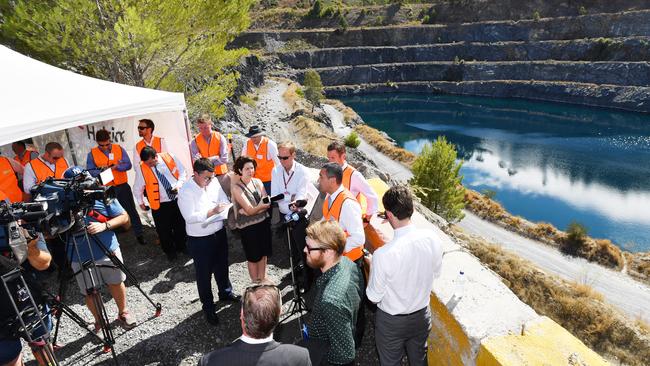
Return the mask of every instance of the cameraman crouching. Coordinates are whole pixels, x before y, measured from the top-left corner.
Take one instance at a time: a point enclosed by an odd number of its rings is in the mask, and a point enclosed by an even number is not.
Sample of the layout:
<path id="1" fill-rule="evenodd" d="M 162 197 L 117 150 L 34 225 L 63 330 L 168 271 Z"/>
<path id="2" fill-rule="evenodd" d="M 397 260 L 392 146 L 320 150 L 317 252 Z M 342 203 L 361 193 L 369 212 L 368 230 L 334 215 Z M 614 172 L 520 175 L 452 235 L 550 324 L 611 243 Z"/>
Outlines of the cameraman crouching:
<path id="1" fill-rule="evenodd" d="M 91 274 L 96 286 L 106 284 L 118 308 L 118 320 L 125 329 L 133 328 L 136 324 L 135 317 L 129 313 L 126 307 L 126 288 L 124 284 L 126 276 L 120 269 L 115 267 L 110 259 L 96 243 L 82 232 L 75 235 L 76 249 L 73 243 L 73 236 L 68 239 L 66 256 L 71 262 L 71 267 L 81 291 L 85 296 L 85 301 L 95 320 L 95 334 L 102 338 L 101 322 L 97 310 L 93 304 L 92 296 L 86 292 L 91 285 Z M 87 233 L 93 235 L 114 255 L 121 261 L 123 261 L 116 235 L 112 230 L 128 223 L 130 218 L 118 201 L 114 200 L 108 205 L 96 200 L 92 209 L 97 215 L 85 215 L 84 220 L 87 225 Z M 64 178 L 70 179 L 83 172 L 81 167 L 72 167 L 64 172 Z M 97 268 L 84 270 L 82 276 L 82 263 L 93 260 Z"/>
<path id="2" fill-rule="evenodd" d="M 20 339 L 4 333 L 7 329 L 3 326 L 0 332 L 0 365 L 14 366 L 23 365 L 22 361 L 21 352 L 22 348 Z M 39 235 L 38 237 L 30 240 L 27 246 L 27 260 L 32 267 L 37 270 L 44 270 L 48 268 L 52 258 L 42 237 Z M 7 273 L 17 266 L 18 263 L 9 259 L 12 255 L 6 236 L 6 231 L 5 227 L 0 227 L 0 254 L 4 258 L 0 258 L 0 275 Z M 8 295 L 3 287 L 0 291 L 0 299 L 2 299 L 2 319 L 0 319 L 0 324 L 4 324 L 5 320 L 7 316 L 14 316 L 4 313 L 10 310 L 6 307 L 11 305 L 8 301 Z M 30 291 L 36 291 L 30 285 Z M 27 283 L 33 282 L 26 278 Z"/>

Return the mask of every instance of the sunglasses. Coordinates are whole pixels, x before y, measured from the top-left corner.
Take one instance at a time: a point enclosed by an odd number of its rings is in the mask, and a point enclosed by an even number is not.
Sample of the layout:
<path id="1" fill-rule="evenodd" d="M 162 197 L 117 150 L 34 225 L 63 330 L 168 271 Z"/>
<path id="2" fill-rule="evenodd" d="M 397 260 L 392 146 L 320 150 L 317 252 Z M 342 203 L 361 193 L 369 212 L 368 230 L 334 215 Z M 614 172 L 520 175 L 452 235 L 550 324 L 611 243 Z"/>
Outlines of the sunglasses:
<path id="1" fill-rule="evenodd" d="M 102 147 L 106 147 L 111 146 L 111 143 L 110 142 L 105 144 L 98 143 L 98 146 Z"/>
<path id="2" fill-rule="evenodd" d="M 210 176 L 202 177 L 206 182 L 210 182 L 214 177 L 213 175 Z"/>
<path id="3" fill-rule="evenodd" d="M 58 157 L 52 156 L 51 158 L 56 161 L 62 158 L 63 157 Z"/>
<path id="4" fill-rule="evenodd" d="M 143 130 L 149 127 L 145 126 L 138 126 L 138 128 L 137 126 L 138 130 Z"/>
<path id="5" fill-rule="evenodd" d="M 322 248 L 320 247 L 314 248 L 310 247 L 307 245 L 305 245 L 305 248 L 309 253 L 313 251 L 323 251 L 327 250 L 326 248 Z M 307 240 L 307 237 L 306 238 Z"/>
<path id="6" fill-rule="evenodd" d="M 386 211 L 382 211 L 377 213 L 377 217 L 383 219 L 387 219 Z"/>
<path id="7" fill-rule="evenodd" d="M 292 156 L 282 156 L 278 155 L 278 158 L 281 160 L 286 160 L 290 158 Z"/>

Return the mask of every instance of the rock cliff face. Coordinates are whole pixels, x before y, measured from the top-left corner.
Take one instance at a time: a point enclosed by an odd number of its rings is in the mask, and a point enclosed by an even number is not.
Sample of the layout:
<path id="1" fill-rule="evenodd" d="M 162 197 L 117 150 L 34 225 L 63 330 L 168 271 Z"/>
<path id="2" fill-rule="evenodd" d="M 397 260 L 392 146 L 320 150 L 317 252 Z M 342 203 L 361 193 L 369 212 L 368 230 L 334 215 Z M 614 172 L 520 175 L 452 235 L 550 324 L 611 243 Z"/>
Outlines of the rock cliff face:
<path id="1" fill-rule="evenodd" d="M 235 40 L 234 45 L 252 47 L 259 46 L 279 48 L 288 41 L 300 40 L 306 49 L 277 53 L 277 59 L 289 67 L 289 71 L 283 70 L 281 75 L 293 77 L 301 82 L 306 69 L 314 69 L 320 74 L 329 96 L 367 91 L 380 92 L 407 91 L 412 92 L 465 94 L 499 97 L 514 97 L 602 106 L 650 113 L 650 10 L 630 10 L 620 3 L 621 12 L 607 12 L 582 16 L 568 16 L 518 21 L 508 20 L 453 24 L 378 27 L 341 30 L 252 31 Z"/>

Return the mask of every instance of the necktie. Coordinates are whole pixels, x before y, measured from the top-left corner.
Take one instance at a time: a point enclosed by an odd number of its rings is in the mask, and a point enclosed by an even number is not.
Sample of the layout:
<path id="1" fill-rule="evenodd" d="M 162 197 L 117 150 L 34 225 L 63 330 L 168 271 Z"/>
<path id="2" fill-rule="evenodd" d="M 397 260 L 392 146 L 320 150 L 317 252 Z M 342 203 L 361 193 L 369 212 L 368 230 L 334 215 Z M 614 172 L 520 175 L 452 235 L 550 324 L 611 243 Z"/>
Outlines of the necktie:
<path id="1" fill-rule="evenodd" d="M 169 197 L 170 201 L 174 200 L 176 196 L 176 194 L 172 192 L 172 187 L 170 183 L 167 179 L 157 168 L 157 166 L 154 166 L 154 170 L 159 180 L 159 181 L 165 189 L 166 192 L 168 197 Z"/>

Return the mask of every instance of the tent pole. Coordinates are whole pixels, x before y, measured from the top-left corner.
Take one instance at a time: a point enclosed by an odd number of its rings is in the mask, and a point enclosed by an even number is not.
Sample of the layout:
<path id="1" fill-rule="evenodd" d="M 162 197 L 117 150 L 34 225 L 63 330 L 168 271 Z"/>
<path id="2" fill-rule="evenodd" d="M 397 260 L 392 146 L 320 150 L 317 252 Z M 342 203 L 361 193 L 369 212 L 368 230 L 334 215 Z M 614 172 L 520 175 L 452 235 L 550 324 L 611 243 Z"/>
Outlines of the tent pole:
<path id="1" fill-rule="evenodd" d="M 74 165 L 76 166 L 78 165 L 77 160 L 77 159 L 71 140 L 69 136 L 68 129 L 64 129 L 65 133 L 68 144 Z"/>

